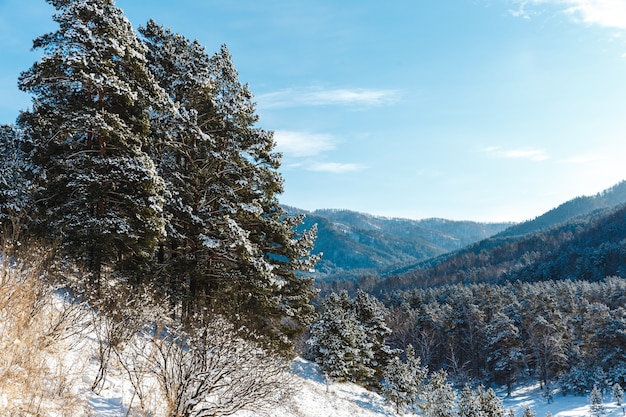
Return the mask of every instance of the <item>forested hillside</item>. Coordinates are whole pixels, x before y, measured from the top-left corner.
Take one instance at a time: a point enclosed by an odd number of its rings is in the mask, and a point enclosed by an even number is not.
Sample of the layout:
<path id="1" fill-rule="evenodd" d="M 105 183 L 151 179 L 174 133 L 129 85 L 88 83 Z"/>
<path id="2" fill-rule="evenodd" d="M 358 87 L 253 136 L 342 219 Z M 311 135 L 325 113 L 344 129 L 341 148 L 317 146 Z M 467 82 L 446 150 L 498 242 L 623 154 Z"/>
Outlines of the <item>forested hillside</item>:
<path id="1" fill-rule="evenodd" d="M 541 230 L 523 235 L 510 234 L 506 231 L 491 238 L 478 242 L 460 250 L 418 264 L 393 273 L 378 288 L 382 291 L 393 289 L 405 289 L 457 283 L 504 282 L 511 280 L 534 281 L 550 279 L 575 279 L 600 280 L 608 276 L 623 275 L 626 262 L 624 255 L 624 233 L 626 226 L 626 208 L 623 204 L 609 208 L 599 209 L 584 215 L 579 215 L 563 222 Z"/>
<path id="2" fill-rule="evenodd" d="M 303 226 L 305 230 L 317 225 L 317 237 L 311 253 L 324 255 L 316 266 L 316 279 L 330 280 L 354 279 L 363 274 L 379 274 L 388 269 L 425 260 L 460 248 L 493 235 L 509 227 L 512 223 L 485 223 L 439 219 L 414 220 L 397 218 L 387 218 L 345 210 L 316 210 L 311 212 L 289 207 L 284 207 L 290 214 L 305 214 Z"/>
<path id="3" fill-rule="evenodd" d="M 626 181 L 623 181 L 607 189 L 592 196 L 581 196 L 568 201 L 534 219 L 512 226 L 501 232 L 496 236 L 509 236 L 522 235 L 548 228 L 576 217 L 586 215 L 596 210 L 601 209 L 614 207 L 620 204 L 626 203 Z"/>

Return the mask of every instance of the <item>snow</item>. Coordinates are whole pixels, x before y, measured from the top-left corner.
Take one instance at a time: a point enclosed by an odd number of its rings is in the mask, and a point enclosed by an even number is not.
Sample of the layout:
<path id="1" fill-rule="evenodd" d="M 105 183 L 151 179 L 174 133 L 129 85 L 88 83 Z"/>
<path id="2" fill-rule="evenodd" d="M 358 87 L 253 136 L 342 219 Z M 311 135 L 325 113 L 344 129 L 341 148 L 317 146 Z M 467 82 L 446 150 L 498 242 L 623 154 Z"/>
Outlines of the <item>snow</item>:
<path id="1" fill-rule="evenodd" d="M 321 372 L 318 366 L 301 358 L 296 358 L 292 363 L 291 370 L 295 379 L 296 392 L 292 400 L 278 408 L 272 409 L 270 415 L 274 417 L 388 417 L 397 416 L 393 408 L 385 403 L 381 396 L 352 383 L 328 383 Z M 545 417 L 549 411 L 554 417 L 581 417 L 590 415 L 588 397 L 555 395 L 552 402 L 548 403 L 538 385 L 530 387 L 522 387 L 515 390 L 507 398 L 505 389 L 495 390 L 506 409 L 513 408 L 519 417 L 525 406 L 530 406 L 538 417 Z M 93 359 L 89 362 L 85 373 L 81 380 L 84 386 L 80 389 L 84 394 L 96 417 L 125 417 L 127 412 L 125 405 L 130 401 L 132 394 L 130 382 L 124 380 L 122 372 L 111 372 L 106 379 L 102 392 L 98 395 L 92 392 L 89 387 L 97 370 L 97 363 Z M 610 393 L 605 393 L 604 397 L 605 417 L 619 417 L 624 415 L 623 408 L 610 401 Z M 233 415 L 237 417 L 264 417 L 269 414 L 246 411 L 241 411 Z M 75 357 L 68 360 L 76 360 L 82 355 L 78 352 Z M 416 414 L 403 414 L 408 417 Z"/>
<path id="2" fill-rule="evenodd" d="M 99 369 L 98 353 L 99 339 L 94 328 L 75 321 L 76 330 L 69 331 L 70 336 L 57 344 L 54 351 L 45 351 L 48 368 L 58 370 L 55 387 L 71 390 L 73 397 L 91 409 L 89 415 L 93 417 L 124 417 L 129 415 L 128 408 L 131 403 L 137 405 L 138 399 L 133 390 L 133 384 L 128 378 L 128 374 L 119 366 L 111 366 L 99 390 L 95 393 L 91 388 Z M 327 380 L 317 365 L 301 358 L 297 358 L 292 361 L 290 370 L 293 376 L 290 384 L 295 390 L 293 397 L 270 411 L 238 411 L 234 417 L 302 417 L 392 417 L 397 415 L 393 407 L 386 404 L 382 396 L 351 383 L 335 383 Z M 590 415 L 589 397 L 585 396 L 563 396 L 556 392 L 549 403 L 538 386 L 516 387 L 508 397 L 505 388 L 495 390 L 506 409 L 512 408 L 517 416 L 521 415 L 524 407 L 531 407 L 537 417 L 543 417 L 550 413 L 554 417 L 581 417 Z M 135 372 L 134 377 L 141 377 L 142 399 L 149 408 L 156 409 L 161 402 L 156 396 L 155 381 Z M 611 401 L 609 392 L 604 392 L 604 417 L 618 417 L 626 415 L 625 409 Z M 16 401 L 15 395 L 29 395 L 19 390 L 0 392 L 0 410 L 4 410 Z M 17 352 L 12 346 L 26 343 L 22 337 L 13 336 L 0 345 L 0 355 L 8 349 Z M 62 310 L 63 300 L 59 298 L 53 305 Z M 157 411 L 153 417 L 163 415 Z M 62 415 L 43 413 L 51 416 Z M 0 330 L 5 330 L 0 322 Z M 416 414 L 404 414 L 411 417 Z"/>

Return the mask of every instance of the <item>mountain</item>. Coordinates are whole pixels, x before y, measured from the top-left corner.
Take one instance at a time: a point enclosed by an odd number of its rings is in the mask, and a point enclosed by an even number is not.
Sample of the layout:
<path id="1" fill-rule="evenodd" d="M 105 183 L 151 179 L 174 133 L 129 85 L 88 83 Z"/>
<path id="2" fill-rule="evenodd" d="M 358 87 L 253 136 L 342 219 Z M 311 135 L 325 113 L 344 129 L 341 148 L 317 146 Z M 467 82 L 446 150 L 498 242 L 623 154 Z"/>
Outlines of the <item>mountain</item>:
<path id="1" fill-rule="evenodd" d="M 389 273 L 385 281 L 378 284 L 378 290 L 403 289 L 466 282 L 535 281 L 557 279 L 574 279 L 599 280 L 612 275 L 626 276 L 626 187 L 623 182 L 592 197 L 579 197 L 563 204 L 532 221 L 512 226 L 500 233 L 456 251 L 395 270 Z"/>
<path id="2" fill-rule="evenodd" d="M 500 232 L 513 224 L 511 223 L 482 223 L 467 221 L 455 221 L 435 218 L 422 220 L 383 217 L 346 210 L 333 210 L 327 209 L 310 211 L 284 206 L 290 215 L 305 214 L 303 228 L 309 228 L 317 223 L 318 233 L 313 253 L 323 253 L 322 259 L 316 267 L 317 278 L 337 279 L 355 277 L 370 273 L 378 273 L 388 268 L 409 264 L 434 257 L 460 248 Z"/>
<path id="3" fill-rule="evenodd" d="M 511 236 L 522 235 L 538 231 L 564 222 L 575 217 L 588 214 L 598 209 L 609 208 L 626 202 L 626 181 L 622 181 L 614 186 L 607 189 L 593 196 L 585 196 L 577 197 L 564 203 L 540 216 L 534 219 L 512 226 L 501 232 L 496 236 Z"/>

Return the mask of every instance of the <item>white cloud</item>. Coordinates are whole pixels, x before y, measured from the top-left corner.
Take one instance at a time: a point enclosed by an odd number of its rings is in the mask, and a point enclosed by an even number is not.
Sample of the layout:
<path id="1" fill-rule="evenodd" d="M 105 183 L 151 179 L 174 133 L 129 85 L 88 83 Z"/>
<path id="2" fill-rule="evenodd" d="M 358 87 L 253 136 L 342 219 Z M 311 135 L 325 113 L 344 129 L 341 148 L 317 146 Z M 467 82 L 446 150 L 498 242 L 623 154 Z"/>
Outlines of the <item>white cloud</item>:
<path id="1" fill-rule="evenodd" d="M 306 157 L 318 155 L 323 152 L 331 150 L 335 148 L 333 136 L 325 134 L 315 134 L 292 131 L 277 131 L 273 133 L 277 144 L 277 150 L 287 156 L 296 157 Z"/>
<path id="2" fill-rule="evenodd" d="M 528 5 L 554 5 L 562 8 L 565 12 L 574 16 L 575 20 L 588 24 L 621 29 L 626 29 L 626 1 L 622 0 L 516 0 L 515 2 L 519 8 L 509 12 L 515 16 L 528 18 L 534 13 L 528 9 Z"/>
<path id="3" fill-rule="evenodd" d="M 335 149 L 335 139 L 332 135 L 324 134 L 316 134 L 291 131 L 276 131 L 274 137 L 277 143 L 276 150 L 281 152 L 287 157 L 294 159 L 284 166 L 285 168 L 339 174 L 363 170 L 365 167 L 361 165 L 353 163 L 323 162 L 318 161 L 317 158 L 325 152 Z"/>
<path id="4" fill-rule="evenodd" d="M 260 95 L 256 97 L 259 107 L 270 108 L 335 105 L 365 107 L 370 107 L 386 105 L 397 101 L 398 94 L 397 90 L 368 89 L 332 89 L 310 88 L 301 88 L 299 89 L 291 88 Z"/>
<path id="5" fill-rule="evenodd" d="M 581 17 L 584 22 L 588 24 L 594 24 L 602 26 L 622 29 L 626 29 L 626 2 L 622 0 L 568 0 L 569 7 L 566 11 Z"/>
<path id="6" fill-rule="evenodd" d="M 503 149 L 499 147 L 493 147 L 489 147 L 483 148 L 483 152 L 491 156 L 500 158 L 519 159 L 525 159 L 537 162 L 546 160 L 550 158 L 546 151 L 541 149 Z"/>
<path id="7" fill-rule="evenodd" d="M 308 170 L 312 171 L 321 172 L 325 172 L 339 174 L 349 172 L 360 171 L 366 168 L 362 165 L 351 163 L 323 162 L 315 162 L 308 166 Z"/>

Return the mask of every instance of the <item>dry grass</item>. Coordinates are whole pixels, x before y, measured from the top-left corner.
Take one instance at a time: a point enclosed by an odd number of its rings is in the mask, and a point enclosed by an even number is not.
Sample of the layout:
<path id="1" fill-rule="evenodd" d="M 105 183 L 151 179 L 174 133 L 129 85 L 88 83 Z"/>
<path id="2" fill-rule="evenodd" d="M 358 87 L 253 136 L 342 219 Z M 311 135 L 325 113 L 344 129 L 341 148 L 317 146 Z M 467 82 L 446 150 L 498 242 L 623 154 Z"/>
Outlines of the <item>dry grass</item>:
<path id="1" fill-rule="evenodd" d="M 36 262 L 19 262 L 4 256 L 0 261 L 0 416 L 76 416 L 89 414 L 86 402 L 75 390 L 75 383 L 80 377 L 82 371 L 75 361 L 68 361 L 68 356 L 73 354 L 74 333 L 81 328 L 80 323 L 85 315 L 81 306 L 71 303 L 62 302 L 60 295 L 41 280 L 41 270 L 35 266 Z"/>

